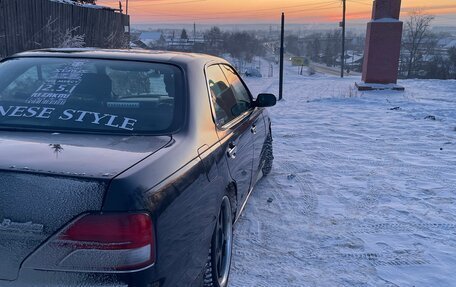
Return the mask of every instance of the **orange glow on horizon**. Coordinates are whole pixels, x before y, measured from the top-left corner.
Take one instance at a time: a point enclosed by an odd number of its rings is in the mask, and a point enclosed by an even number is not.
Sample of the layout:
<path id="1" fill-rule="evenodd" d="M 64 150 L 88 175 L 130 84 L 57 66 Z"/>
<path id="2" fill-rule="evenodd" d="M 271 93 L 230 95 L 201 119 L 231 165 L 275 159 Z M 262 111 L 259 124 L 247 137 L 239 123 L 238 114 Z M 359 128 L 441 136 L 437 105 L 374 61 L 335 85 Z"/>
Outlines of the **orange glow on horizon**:
<path id="1" fill-rule="evenodd" d="M 281 12 L 285 12 L 289 23 L 310 23 L 339 22 L 341 17 L 341 0 L 252 0 L 248 1 L 244 0 L 129 0 L 129 13 L 132 17 L 132 23 L 182 23 L 189 22 L 223 24 L 228 23 L 266 23 L 277 22 Z M 420 10 L 426 13 L 436 15 L 448 14 L 456 20 L 456 4 L 454 0 L 435 0 L 430 4 L 429 0 L 402 0 L 402 16 L 406 16 L 407 12 L 415 10 Z M 370 18 L 373 0 L 347 0 L 347 15 L 349 20 L 366 20 Z M 118 8 L 118 0 L 98 0 L 97 4 Z M 122 0 L 124 10 L 126 0 Z"/>

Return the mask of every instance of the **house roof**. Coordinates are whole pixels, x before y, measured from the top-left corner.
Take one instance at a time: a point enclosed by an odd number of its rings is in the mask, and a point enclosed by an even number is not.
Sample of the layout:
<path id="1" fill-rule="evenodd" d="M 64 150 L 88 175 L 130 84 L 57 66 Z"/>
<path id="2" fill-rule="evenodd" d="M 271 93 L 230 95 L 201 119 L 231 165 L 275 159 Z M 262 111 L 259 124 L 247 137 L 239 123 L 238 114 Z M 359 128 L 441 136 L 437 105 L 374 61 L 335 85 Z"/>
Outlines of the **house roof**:
<path id="1" fill-rule="evenodd" d="M 161 38 L 162 34 L 161 32 L 142 32 L 139 37 L 140 40 L 146 43 L 146 42 L 157 41 Z"/>
<path id="2" fill-rule="evenodd" d="M 444 48 L 447 48 L 448 49 L 456 47 L 456 39 L 453 40 L 447 44 Z"/>

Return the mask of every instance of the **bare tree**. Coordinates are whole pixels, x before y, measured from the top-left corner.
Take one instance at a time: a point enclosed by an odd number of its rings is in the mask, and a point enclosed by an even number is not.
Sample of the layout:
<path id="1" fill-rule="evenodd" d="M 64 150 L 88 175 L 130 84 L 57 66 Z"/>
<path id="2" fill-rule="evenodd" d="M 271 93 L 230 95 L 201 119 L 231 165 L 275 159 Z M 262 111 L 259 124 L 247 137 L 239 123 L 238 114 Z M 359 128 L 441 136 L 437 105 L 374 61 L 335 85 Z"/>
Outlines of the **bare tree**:
<path id="1" fill-rule="evenodd" d="M 406 65 L 407 72 L 406 77 L 410 78 L 415 70 L 417 62 L 420 60 L 423 55 L 423 51 L 426 45 L 429 41 L 431 37 L 430 28 L 431 28 L 431 24 L 435 17 L 431 15 L 424 14 L 419 11 L 413 11 L 405 23 L 405 27 L 403 43 L 403 52 L 405 52 Z"/>
<path id="2" fill-rule="evenodd" d="M 206 53 L 209 53 L 217 55 L 221 54 L 222 46 L 223 39 L 225 35 L 224 34 L 219 27 L 215 26 L 205 33 L 204 35 L 205 41 L 205 45 Z"/>
<path id="3" fill-rule="evenodd" d="M 265 48 L 259 39 L 255 37 L 254 33 L 242 32 L 234 32 L 228 34 L 225 40 L 224 45 L 226 52 L 230 53 L 232 57 L 236 58 L 242 61 L 251 62 L 255 56 L 264 56 L 265 52 Z"/>
<path id="4" fill-rule="evenodd" d="M 287 35 L 289 36 L 285 37 L 285 43 L 288 52 L 292 53 L 297 56 L 301 56 L 303 52 L 303 46 L 298 36 L 296 35 Z"/>
<path id="5" fill-rule="evenodd" d="M 327 33 L 325 37 L 325 46 L 323 52 L 323 59 L 324 63 L 328 66 L 332 66 L 333 67 L 337 65 L 337 61 L 340 57 L 340 45 L 342 37 L 342 34 L 340 30 L 335 30 Z"/>
<path id="6" fill-rule="evenodd" d="M 68 48 L 80 48 L 85 46 L 85 35 L 76 33 L 80 28 L 79 26 L 70 29 L 62 30 L 58 25 L 58 18 L 49 17 L 46 24 L 36 33 L 33 35 L 29 41 L 37 48 L 51 47 Z M 50 37 L 51 34 L 54 37 Z"/>
<path id="7" fill-rule="evenodd" d="M 188 34 L 186 30 L 187 29 L 183 29 L 181 33 L 181 34 L 180 38 L 186 40 L 188 40 L 189 36 L 188 38 Z"/>
<path id="8" fill-rule="evenodd" d="M 308 36 L 306 40 L 307 44 L 306 48 L 307 56 L 313 61 L 317 61 L 317 62 L 321 60 L 320 57 L 322 46 L 321 39 L 323 37 L 319 34 L 312 34 Z"/>
<path id="9" fill-rule="evenodd" d="M 119 33 L 114 31 L 110 33 L 107 37 L 105 37 L 104 47 L 107 48 L 128 48 L 129 46 L 129 38 L 127 34 L 123 33 Z"/>
<path id="10" fill-rule="evenodd" d="M 58 40 L 57 47 L 62 48 L 81 48 L 85 46 L 85 35 L 79 35 L 74 33 L 75 31 L 79 29 L 79 27 L 75 27 L 75 28 L 66 30 L 65 33 L 59 33 L 58 38 Z"/>

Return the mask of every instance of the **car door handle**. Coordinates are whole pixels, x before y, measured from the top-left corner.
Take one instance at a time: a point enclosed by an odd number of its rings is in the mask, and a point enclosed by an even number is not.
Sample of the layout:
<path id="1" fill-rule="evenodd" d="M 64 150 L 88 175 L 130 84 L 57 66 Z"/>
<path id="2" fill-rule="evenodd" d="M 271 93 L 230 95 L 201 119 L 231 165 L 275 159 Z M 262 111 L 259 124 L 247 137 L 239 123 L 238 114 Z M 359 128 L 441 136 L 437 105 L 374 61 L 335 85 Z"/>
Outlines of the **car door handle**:
<path id="1" fill-rule="evenodd" d="M 227 151 L 227 156 L 232 159 L 235 159 L 237 154 L 237 146 L 235 144 L 231 143 L 230 142 L 229 147 Z"/>
<path id="2" fill-rule="evenodd" d="M 252 134 L 256 135 L 257 133 L 256 125 L 253 125 L 251 128 L 251 130 Z"/>

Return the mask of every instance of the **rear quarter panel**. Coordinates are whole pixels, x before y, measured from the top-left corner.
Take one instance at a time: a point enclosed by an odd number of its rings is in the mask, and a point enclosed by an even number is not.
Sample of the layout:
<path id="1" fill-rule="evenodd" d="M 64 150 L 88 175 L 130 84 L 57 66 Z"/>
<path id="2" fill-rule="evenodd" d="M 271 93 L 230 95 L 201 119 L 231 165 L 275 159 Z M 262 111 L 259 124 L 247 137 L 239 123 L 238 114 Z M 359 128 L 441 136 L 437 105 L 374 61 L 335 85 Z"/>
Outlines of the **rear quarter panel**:
<path id="1" fill-rule="evenodd" d="M 134 286 L 146 286 L 146 284 L 160 280 L 163 287 L 190 286 L 195 283 L 195 278 L 199 278 L 204 269 L 209 250 L 211 238 L 220 203 L 230 179 L 225 163 L 224 154 L 220 147 L 210 109 L 206 82 L 203 72 L 203 66 L 200 62 L 181 67 L 185 70 L 189 93 L 188 99 L 186 123 L 179 133 L 174 135 L 172 142 L 150 157 L 120 175 L 112 181 L 103 207 L 104 211 L 122 211 L 145 210 L 151 212 L 155 225 L 157 240 L 157 260 L 155 266 L 131 276 L 125 274 L 124 278 Z"/>

